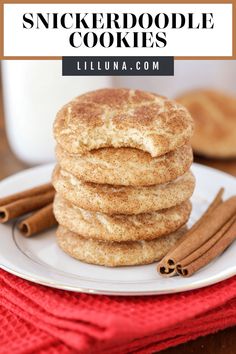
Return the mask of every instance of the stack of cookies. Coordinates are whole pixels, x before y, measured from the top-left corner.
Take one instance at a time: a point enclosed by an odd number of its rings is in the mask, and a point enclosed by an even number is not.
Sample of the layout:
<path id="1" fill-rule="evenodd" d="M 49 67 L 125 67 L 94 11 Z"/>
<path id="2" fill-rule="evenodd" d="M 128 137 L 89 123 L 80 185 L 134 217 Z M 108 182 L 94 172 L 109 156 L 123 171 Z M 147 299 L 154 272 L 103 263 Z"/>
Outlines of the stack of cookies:
<path id="1" fill-rule="evenodd" d="M 56 153 L 58 164 L 53 173 L 53 184 L 57 192 L 54 203 L 54 212 L 59 225 L 57 232 L 57 240 L 59 245 L 66 253 L 84 262 L 108 266 L 117 266 L 147 264 L 158 260 L 163 257 L 182 235 L 191 211 L 191 204 L 189 200 L 194 190 L 195 180 L 189 169 L 192 162 L 192 150 L 189 142 L 193 132 L 193 121 L 187 110 L 179 104 L 158 95 L 137 90 L 119 89 L 104 89 L 85 94 L 76 98 L 65 106 L 58 112 L 54 126 L 54 134 L 57 142 Z"/>

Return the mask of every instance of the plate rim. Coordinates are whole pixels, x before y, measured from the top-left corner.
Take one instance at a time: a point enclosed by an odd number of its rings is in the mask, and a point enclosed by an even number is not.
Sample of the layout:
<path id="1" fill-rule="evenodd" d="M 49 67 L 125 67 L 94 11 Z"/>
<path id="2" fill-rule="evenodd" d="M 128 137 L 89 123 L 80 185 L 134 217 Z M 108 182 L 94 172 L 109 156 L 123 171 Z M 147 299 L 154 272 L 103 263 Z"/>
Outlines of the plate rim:
<path id="1" fill-rule="evenodd" d="M 71 291 L 82 293 L 103 295 L 120 296 L 144 296 L 157 295 L 170 294 L 189 291 L 198 289 L 212 285 L 218 283 L 227 279 L 231 277 L 236 274 L 236 269 L 232 269 L 228 271 L 224 270 L 220 277 L 216 275 L 212 276 L 211 275 L 211 279 L 207 278 L 203 280 L 196 281 L 192 284 L 183 285 L 179 288 L 174 288 L 174 287 L 170 290 L 161 289 L 157 290 L 148 290 L 142 291 L 136 290 L 130 291 L 120 290 L 122 291 L 112 290 L 103 290 L 88 288 L 84 286 L 75 285 L 61 284 L 58 282 L 48 281 L 45 277 L 36 274 L 30 275 L 25 272 L 21 272 L 15 269 L 13 269 L 7 265 L 1 262 L 5 260 L 0 255 L 0 268 L 14 275 L 31 282 L 53 288 L 62 290 Z M 53 162 L 29 168 L 21 171 L 6 178 L 0 181 L 0 185 L 11 182 L 11 181 L 20 176 L 42 169 L 52 169 L 55 164 Z M 227 173 L 208 166 L 196 163 L 193 163 L 193 167 L 205 170 L 210 170 L 215 173 L 222 175 L 235 181 L 236 179 L 235 177 Z"/>
<path id="2" fill-rule="evenodd" d="M 224 275 L 216 280 L 215 278 L 216 276 L 212 277 L 212 281 L 208 282 L 207 279 L 199 285 L 197 281 L 194 285 L 191 284 L 183 286 L 178 289 L 173 288 L 172 290 L 147 290 L 143 292 L 141 291 L 129 291 L 101 290 L 88 288 L 84 287 L 64 285 L 59 283 L 55 283 L 42 280 L 42 277 L 38 276 L 28 276 L 27 274 L 16 271 L 7 266 L 0 264 L 0 268 L 6 271 L 11 274 L 16 276 L 20 278 L 31 282 L 35 284 L 42 285 L 55 289 L 80 293 L 92 294 L 97 295 L 122 296 L 144 296 L 163 295 L 179 293 L 186 292 L 203 288 L 219 283 L 230 278 L 236 274 L 236 270 L 233 271 L 224 276 Z"/>

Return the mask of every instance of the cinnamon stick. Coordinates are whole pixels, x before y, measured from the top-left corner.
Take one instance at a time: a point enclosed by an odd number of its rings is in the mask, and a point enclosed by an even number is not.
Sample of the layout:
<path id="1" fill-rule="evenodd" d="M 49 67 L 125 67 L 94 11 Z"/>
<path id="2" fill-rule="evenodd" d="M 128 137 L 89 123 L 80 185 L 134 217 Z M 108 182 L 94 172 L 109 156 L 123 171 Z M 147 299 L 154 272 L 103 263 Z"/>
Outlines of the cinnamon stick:
<path id="1" fill-rule="evenodd" d="M 51 183 L 47 183 L 27 190 L 13 194 L 12 195 L 1 198 L 0 199 L 0 206 L 4 206 L 14 202 L 18 200 L 23 199 L 30 197 L 37 196 L 35 195 L 45 194 L 54 190 L 54 189 Z"/>
<path id="2" fill-rule="evenodd" d="M 190 234 L 191 234 L 198 228 L 200 224 L 204 224 L 206 219 L 215 208 L 221 204 L 222 204 L 222 197 L 224 192 L 224 188 L 221 188 L 211 203 L 203 214 L 200 218 L 189 230 L 184 236 L 179 239 L 175 245 L 159 263 L 157 269 L 158 272 L 162 275 L 168 277 L 173 276 L 177 274 L 176 267 L 174 263 L 172 263 L 171 257 L 173 250 L 174 250 L 180 246 L 185 240 L 189 238 Z"/>
<path id="3" fill-rule="evenodd" d="M 54 198 L 55 192 L 56 191 L 52 190 L 50 191 L 49 191 L 45 194 L 41 194 L 32 196 L 11 202 L 11 203 L 4 205 L 0 207 L 0 223 L 4 223 L 16 217 L 23 215 L 27 213 L 43 207 L 52 202 Z"/>
<path id="4" fill-rule="evenodd" d="M 189 256 L 182 260 L 177 264 L 176 269 L 178 274 L 184 276 L 190 276 L 201 268 L 208 264 L 216 257 L 223 253 L 223 252 L 236 238 L 236 216 L 234 216 L 209 240 L 198 249 Z"/>
<path id="5" fill-rule="evenodd" d="M 19 223 L 18 228 L 22 234 L 23 235 L 27 237 L 29 237 L 49 228 L 57 224 L 57 222 L 53 213 L 53 205 L 52 203 L 48 205 L 47 205 Z"/>
<path id="6" fill-rule="evenodd" d="M 174 266 L 205 243 L 207 241 L 217 232 L 222 228 L 225 223 L 236 214 L 236 196 L 230 198 L 221 204 L 216 207 L 211 213 L 205 217 L 204 223 L 200 223 L 198 227 L 188 235 L 182 243 L 173 250 L 169 256 L 167 263 Z"/>

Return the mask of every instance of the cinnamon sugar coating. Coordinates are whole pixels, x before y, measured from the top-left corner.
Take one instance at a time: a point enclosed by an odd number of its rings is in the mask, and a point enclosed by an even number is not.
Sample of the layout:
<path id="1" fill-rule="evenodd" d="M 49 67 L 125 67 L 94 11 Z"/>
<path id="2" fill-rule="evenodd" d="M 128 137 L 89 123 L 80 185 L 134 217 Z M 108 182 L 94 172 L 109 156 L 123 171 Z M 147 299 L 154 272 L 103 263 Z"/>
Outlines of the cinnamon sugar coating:
<path id="1" fill-rule="evenodd" d="M 52 181 L 57 192 L 63 196 L 63 197 L 79 207 L 91 211 L 95 211 L 110 214 L 133 214 L 148 213 L 172 207 L 181 203 L 189 199 L 193 192 L 195 185 L 195 179 L 192 173 L 189 171 L 182 176 L 175 180 L 165 184 L 159 185 L 141 187 L 104 185 L 86 182 L 81 181 L 69 173 L 61 169 L 58 165 L 54 171 Z"/>
<path id="2" fill-rule="evenodd" d="M 150 153 L 152 157 L 160 156 L 181 146 L 188 142 L 192 135 L 193 131 L 193 122 L 191 116 L 183 106 L 176 102 L 155 94 L 137 90 L 123 89 L 103 89 L 87 93 L 76 98 L 67 104 L 58 112 L 54 125 L 54 135 L 57 142 L 69 153 L 82 154 L 95 149 L 111 147 L 117 148 L 124 147 L 129 147 L 139 149 Z"/>
<path id="3" fill-rule="evenodd" d="M 98 240 L 124 242 L 122 241 L 151 240 L 163 236 L 173 232 L 180 228 L 188 220 L 191 210 L 191 204 L 189 200 L 174 207 L 151 213 L 146 213 L 135 215 L 110 215 L 98 212 L 94 212 L 83 209 L 76 206 L 65 199 L 61 195 L 57 194 L 54 201 L 54 214 L 59 224 L 62 225 L 71 231 L 79 234 L 84 237 Z"/>
<path id="4" fill-rule="evenodd" d="M 81 261 L 88 263 L 111 267 L 135 265 L 148 264 L 160 260 L 186 231 L 185 226 L 174 233 L 167 236 L 164 236 L 151 241 L 108 242 L 96 240 L 87 239 L 79 235 L 68 230 L 60 225 L 56 232 L 58 244 L 62 250 L 71 256 Z"/>
<path id="5" fill-rule="evenodd" d="M 143 151 L 131 148 L 105 148 L 92 151 L 82 155 L 74 154 L 70 154 L 64 150 L 58 145 L 56 149 L 56 154 L 58 162 L 63 169 L 69 172 L 83 181 L 103 184 L 120 185 L 145 186 L 165 183 L 175 179 L 183 174 L 189 169 L 193 159 L 192 149 L 189 144 L 181 147 L 164 155 L 154 158 L 148 153 Z"/>

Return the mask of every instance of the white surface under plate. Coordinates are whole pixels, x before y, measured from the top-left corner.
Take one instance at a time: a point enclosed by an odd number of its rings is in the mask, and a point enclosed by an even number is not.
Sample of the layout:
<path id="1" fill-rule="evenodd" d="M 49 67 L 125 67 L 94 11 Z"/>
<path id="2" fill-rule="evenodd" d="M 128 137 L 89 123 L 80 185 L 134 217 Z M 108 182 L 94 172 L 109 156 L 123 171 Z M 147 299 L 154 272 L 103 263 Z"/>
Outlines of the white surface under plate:
<path id="1" fill-rule="evenodd" d="M 13 224 L 0 225 L 0 264 L 1 268 L 11 273 L 28 280 L 56 288 L 81 292 L 117 295 L 144 295 L 170 293 L 185 291 L 202 287 L 221 281 L 236 274 L 236 264 L 235 260 L 236 248 L 236 241 L 218 258 L 189 278 L 176 277 L 170 278 L 162 278 L 156 271 L 156 264 L 142 266 L 111 268 L 86 264 L 78 261 L 63 253 L 56 244 L 55 235 L 55 228 L 32 238 L 23 238 Z M 192 169 L 197 181 L 195 192 L 192 198 L 193 208 L 190 220 L 190 224 L 200 216 L 222 185 L 226 188 L 225 198 L 236 194 L 236 178 L 205 166 L 194 164 Z M 4 180 L 0 184 L 0 196 L 11 194 L 20 190 L 44 183 L 50 180 L 53 165 L 45 165 L 21 172 Z"/>

